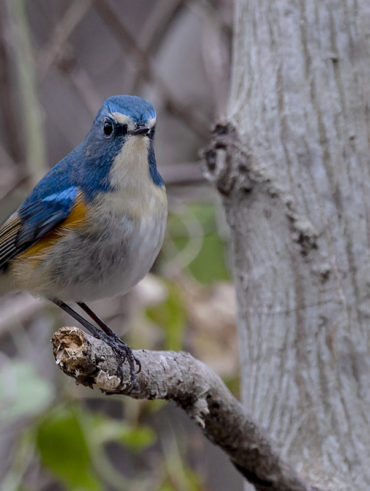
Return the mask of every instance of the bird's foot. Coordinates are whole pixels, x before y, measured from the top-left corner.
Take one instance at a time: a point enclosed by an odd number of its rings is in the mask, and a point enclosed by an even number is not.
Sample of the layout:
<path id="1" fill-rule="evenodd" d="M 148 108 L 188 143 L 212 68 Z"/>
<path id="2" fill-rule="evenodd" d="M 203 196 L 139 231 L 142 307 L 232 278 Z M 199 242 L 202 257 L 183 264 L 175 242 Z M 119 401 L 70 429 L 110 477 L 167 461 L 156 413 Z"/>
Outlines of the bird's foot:
<path id="1" fill-rule="evenodd" d="M 110 338 L 108 343 L 114 351 L 120 364 L 119 366 L 121 378 L 121 384 L 123 381 L 123 373 L 122 366 L 126 361 L 129 365 L 130 369 L 130 374 L 132 389 L 137 389 L 137 379 L 136 374 L 141 371 L 141 363 L 139 359 L 134 355 L 132 348 L 125 343 L 117 336 L 113 339 Z M 136 370 L 136 364 L 138 368 L 136 372 Z"/>

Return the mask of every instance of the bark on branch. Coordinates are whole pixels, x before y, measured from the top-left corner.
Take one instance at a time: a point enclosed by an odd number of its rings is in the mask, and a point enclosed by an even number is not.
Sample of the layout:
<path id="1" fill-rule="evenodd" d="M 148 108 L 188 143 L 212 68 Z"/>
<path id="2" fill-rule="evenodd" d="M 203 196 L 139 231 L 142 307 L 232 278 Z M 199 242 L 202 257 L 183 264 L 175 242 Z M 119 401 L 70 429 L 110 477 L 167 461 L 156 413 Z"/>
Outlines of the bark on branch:
<path id="1" fill-rule="evenodd" d="M 182 352 L 138 350 L 134 352 L 141 362 L 142 368 L 137 377 L 137 388 L 131 390 L 129 367 L 126 363 L 121 367 L 111 348 L 103 342 L 75 327 L 62 327 L 53 336 L 52 340 L 54 356 L 58 365 L 66 374 L 75 378 L 77 382 L 91 387 L 95 384 L 102 392 L 126 395 L 138 399 L 160 399 L 173 400 L 200 426 L 205 436 L 229 455 L 233 463 L 238 469 L 259 491 L 272 490 L 312 491 L 317 488 L 311 487 L 300 478 L 290 465 L 284 461 L 267 436 L 244 411 L 241 405 L 232 395 L 218 376 L 203 363 L 193 358 L 190 354 Z"/>

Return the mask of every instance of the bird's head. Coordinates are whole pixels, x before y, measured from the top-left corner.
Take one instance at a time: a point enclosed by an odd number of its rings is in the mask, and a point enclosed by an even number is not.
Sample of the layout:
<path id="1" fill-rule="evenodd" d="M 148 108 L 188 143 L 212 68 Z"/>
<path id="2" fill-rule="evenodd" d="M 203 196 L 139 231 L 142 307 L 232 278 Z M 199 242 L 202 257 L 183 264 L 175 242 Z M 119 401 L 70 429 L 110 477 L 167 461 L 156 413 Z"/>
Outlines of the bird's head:
<path id="1" fill-rule="evenodd" d="M 110 183 L 114 186 L 119 187 L 125 182 L 135 176 L 139 179 L 149 176 L 155 184 L 162 185 L 163 181 L 156 168 L 153 143 L 156 119 L 156 113 L 154 107 L 146 100 L 137 96 L 119 95 L 106 99 L 95 119 L 92 127 L 85 141 L 85 157 L 93 162 L 95 169 L 99 168 L 108 172 Z"/>
<path id="2" fill-rule="evenodd" d="M 112 96 L 105 101 L 95 120 L 94 124 L 97 129 L 102 131 L 105 139 L 112 140 L 117 137 L 122 137 L 127 138 L 131 136 L 146 136 L 153 137 L 156 120 L 156 113 L 154 108 L 149 102 L 142 98 L 135 96 L 122 95 L 120 96 Z"/>

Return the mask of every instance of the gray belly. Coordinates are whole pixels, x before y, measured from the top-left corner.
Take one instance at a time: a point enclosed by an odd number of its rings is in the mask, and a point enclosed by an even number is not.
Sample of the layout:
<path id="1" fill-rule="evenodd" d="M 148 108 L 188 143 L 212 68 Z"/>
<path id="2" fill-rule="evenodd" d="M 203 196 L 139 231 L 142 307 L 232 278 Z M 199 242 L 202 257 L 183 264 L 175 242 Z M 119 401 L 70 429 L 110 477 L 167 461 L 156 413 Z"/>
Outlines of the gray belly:
<path id="1" fill-rule="evenodd" d="M 57 254 L 53 254 L 53 258 L 45 261 L 45 271 L 48 271 L 50 290 L 44 294 L 64 300 L 83 301 L 88 301 L 125 293 L 144 277 L 151 267 L 158 254 L 163 242 L 166 220 L 157 221 L 151 217 L 141 220 L 140 224 L 135 224 L 126 220 L 114 225 L 103 224 L 100 231 L 95 228 L 93 233 L 77 233 L 72 237 L 66 238 L 59 243 Z"/>

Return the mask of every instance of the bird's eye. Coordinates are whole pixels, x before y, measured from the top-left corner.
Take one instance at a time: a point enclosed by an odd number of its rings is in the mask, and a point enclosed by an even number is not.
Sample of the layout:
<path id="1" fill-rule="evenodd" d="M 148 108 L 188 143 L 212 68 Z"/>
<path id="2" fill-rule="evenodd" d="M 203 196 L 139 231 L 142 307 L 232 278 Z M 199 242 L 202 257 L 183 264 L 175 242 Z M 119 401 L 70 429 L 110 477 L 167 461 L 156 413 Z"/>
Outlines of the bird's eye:
<path id="1" fill-rule="evenodd" d="M 108 120 L 107 119 L 104 123 L 104 135 L 108 137 L 110 137 L 112 135 L 113 131 L 113 125 L 112 121 Z"/>

